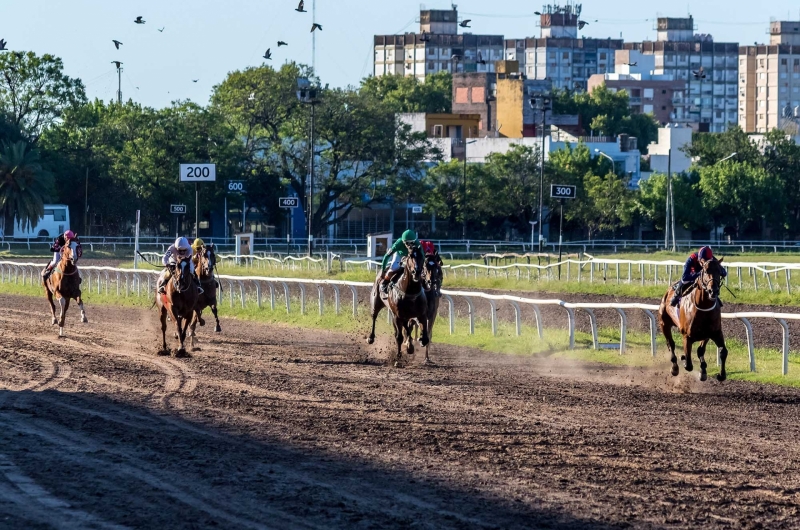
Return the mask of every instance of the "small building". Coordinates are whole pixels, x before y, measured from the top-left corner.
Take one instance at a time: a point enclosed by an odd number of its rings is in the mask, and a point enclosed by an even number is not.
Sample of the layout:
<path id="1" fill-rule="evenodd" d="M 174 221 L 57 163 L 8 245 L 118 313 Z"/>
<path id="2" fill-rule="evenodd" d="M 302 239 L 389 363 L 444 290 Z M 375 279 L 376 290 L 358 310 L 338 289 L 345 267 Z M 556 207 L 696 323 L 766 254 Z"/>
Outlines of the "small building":
<path id="1" fill-rule="evenodd" d="M 650 165 L 652 172 L 666 174 L 670 173 L 674 174 L 688 171 L 692 164 L 692 160 L 684 150 L 692 145 L 693 130 L 687 127 L 683 127 L 678 124 L 670 124 L 658 130 L 658 140 L 647 147 L 650 159 Z"/>

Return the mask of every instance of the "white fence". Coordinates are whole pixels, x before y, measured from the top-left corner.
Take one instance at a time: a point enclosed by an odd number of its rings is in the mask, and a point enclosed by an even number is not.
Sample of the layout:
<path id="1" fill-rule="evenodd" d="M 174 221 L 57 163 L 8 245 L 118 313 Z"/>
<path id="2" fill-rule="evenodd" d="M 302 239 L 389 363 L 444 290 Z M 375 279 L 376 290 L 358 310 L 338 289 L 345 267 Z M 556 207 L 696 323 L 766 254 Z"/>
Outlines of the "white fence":
<path id="1" fill-rule="evenodd" d="M 456 319 L 455 298 L 462 298 L 468 307 L 469 334 L 474 334 L 476 316 L 475 299 L 484 299 L 490 306 L 489 317 L 493 334 L 497 335 L 498 323 L 497 312 L 499 303 L 505 303 L 513 307 L 516 336 L 522 335 L 523 305 L 533 310 L 538 339 L 544 339 L 544 330 L 540 308 L 544 306 L 561 307 L 566 315 L 570 349 L 575 349 L 576 311 L 584 311 L 589 317 L 594 349 L 611 346 L 619 349 L 620 354 L 625 353 L 628 324 L 627 311 L 641 311 L 649 321 L 650 348 L 653 356 L 657 355 L 657 324 L 655 315 L 658 305 L 627 303 L 570 303 L 553 299 L 534 299 L 508 295 L 495 295 L 482 292 L 443 290 L 442 295 L 448 306 L 448 326 L 450 335 L 456 332 Z M 291 312 L 290 284 L 299 290 L 300 312 L 306 314 L 307 287 L 316 287 L 319 314 L 324 313 L 326 288 L 333 292 L 335 313 L 341 313 L 342 288 L 346 288 L 352 296 L 352 315 L 357 318 L 359 302 L 357 288 L 372 288 L 372 283 L 331 280 L 219 275 L 218 279 L 223 287 L 220 303 L 227 297 L 232 308 L 238 301 L 244 309 L 249 301 L 261 308 L 266 303 L 264 294 L 269 293 L 268 304 L 275 311 L 277 299 L 282 296 L 287 313 Z M 83 266 L 81 270 L 85 292 L 126 296 L 150 296 L 154 289 L 158 271 L 139 270 L 105 267 Z M 789 334 L 788 321 L 800 321 L 800 314 L 789 314 L 766 312 L 723 313 L 723 318 L 738 320 L 743 324 L 746 334 L 750 372 L 756 372 L 756 366 L 753 330 L 750 319 L 772 318 L 782 327 L 782 374 L 788 374 L 789 348 Z M 39 284 L 42 264 L 0 261 L 0 283 Z M 620 317 L 620 343 L 601 345 L 598 338 L 597 310 L 614 310 Z"/>

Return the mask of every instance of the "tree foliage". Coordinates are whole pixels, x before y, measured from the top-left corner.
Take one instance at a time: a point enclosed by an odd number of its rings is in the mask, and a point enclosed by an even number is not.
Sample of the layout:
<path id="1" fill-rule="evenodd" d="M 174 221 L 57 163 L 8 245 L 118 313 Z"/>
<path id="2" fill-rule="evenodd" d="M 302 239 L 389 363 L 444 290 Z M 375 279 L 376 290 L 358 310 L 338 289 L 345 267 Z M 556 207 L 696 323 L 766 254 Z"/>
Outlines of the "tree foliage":
<path id="1" fill-rule="evenodd" d="M 420 81 L 415 76 L 388 75 L 368 77 L 363 81 L 361 90 L 386 104 L 391 111 L 402 113 L 450 113 L 452 106 L 452 75 L 447 72 L 439 72 L 428 76 L 424 82 Z"/>
<path id="2" fill-rule="evenodd" d="M 45 201 L 51 196 L 53 180 L 52 175 L 42 167 L 38 150 L 26 141 L 20 140 L 15 142 L 1 142 L 0 147 L 0 211 L 6 230 L 13 225 L 15 217 L 22 229 L 28 229 L 42 217 Z"/>

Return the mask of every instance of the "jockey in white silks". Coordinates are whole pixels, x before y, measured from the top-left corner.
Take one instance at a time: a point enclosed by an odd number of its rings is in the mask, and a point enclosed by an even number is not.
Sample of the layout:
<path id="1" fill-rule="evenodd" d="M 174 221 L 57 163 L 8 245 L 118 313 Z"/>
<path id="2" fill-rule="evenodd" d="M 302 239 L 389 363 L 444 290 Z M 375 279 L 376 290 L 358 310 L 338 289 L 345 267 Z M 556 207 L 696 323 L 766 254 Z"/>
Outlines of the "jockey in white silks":
<path id="1" fill-rule="evenodd" d="M 171 276 L 168 266 L 176 266 L 180 261 L 184 260 L 188 261 L 188 267 L 196 285 L 202 294 L 203 291 L 199 284 L 199 280 L 196 276 L 194 263 L 192 259 L 193 255 L 193 250 L 188 240 L 184 237 L 179 237 L 166 251 L 162 259 L 162 263 L 165 268 L 159 277 L 158 292 L 164 294 L 166 285 Z"/>

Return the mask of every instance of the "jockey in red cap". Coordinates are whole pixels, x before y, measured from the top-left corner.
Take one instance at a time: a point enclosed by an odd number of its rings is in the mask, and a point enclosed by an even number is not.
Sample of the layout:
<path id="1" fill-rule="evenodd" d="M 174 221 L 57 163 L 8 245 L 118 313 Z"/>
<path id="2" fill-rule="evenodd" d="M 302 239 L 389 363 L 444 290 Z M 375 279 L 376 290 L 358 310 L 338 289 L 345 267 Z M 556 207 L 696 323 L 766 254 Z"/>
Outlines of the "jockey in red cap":
<path id="1" fill-rule="evenodd" d="M 693 284 L 696 279 L 702 272 L 702 262 L 714 259 L 713 251 L 710 246 L 702 246 L 697 253 L 692 253 L 687 259 L 685 263 L 682 277 L 680 281 L 676 283 L 674 287 L 675 293 L 670 303 L 674 308 L 678 305 L 683 291 L 689 286 Z M 721 277 L 727 277 L 727 272 L 723 267 Z M 722 304 L 720 299 L 720 305 Z"/>

